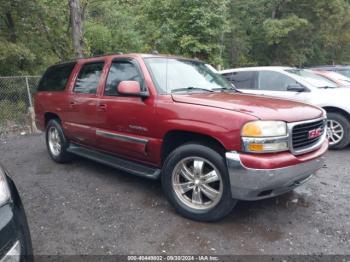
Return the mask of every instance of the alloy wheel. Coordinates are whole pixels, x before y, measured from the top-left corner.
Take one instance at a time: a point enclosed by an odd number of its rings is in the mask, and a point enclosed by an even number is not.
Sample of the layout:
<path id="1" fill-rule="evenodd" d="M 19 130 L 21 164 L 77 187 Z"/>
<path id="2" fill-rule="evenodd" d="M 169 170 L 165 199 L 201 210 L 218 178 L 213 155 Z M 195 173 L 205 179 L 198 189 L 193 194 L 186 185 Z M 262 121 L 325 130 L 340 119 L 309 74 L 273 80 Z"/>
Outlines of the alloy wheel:
<path id="1" fill-rule="evenodd" d="M 52 127 L 49 128 L 48 133 L 48 142 L 51 153 L 55 156 L 59 156 L 61 152 L 62 145 L 61 141 L 57 128 L 52 126 Z"/>
<path id="2" fill-rule="evenodd" d="M 344 136 L 344 129 L 342 125 L 337 121 L 332 119 L 328 119 L 327 122 L 327 136 L 329 140 L 329 144 L 332 145 L 338 144 L 343 138 Z"/>
<path id="3" fill-rule="evenodd" d="M 189 157 L 180 161 L 175 168 L 172 175 L 172 186 L 177 196 L 182 203 L 191 208 L 199 210 L 207 210 L 212 208 L 217 205 L 221 198 L 223 193 L 223 181 L 220 173 L 214 165 L 204 158 L 196 157 Z"/>

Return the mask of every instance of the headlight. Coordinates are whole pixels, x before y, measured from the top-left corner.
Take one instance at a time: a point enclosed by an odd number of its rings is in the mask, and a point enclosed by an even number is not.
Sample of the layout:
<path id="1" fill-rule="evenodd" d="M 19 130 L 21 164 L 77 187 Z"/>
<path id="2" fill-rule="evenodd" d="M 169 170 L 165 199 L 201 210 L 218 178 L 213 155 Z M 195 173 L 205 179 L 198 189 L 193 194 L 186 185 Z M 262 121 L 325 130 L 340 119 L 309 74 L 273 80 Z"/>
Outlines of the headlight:
<path id="1" fill-rule="evenodd" d="M 243 126 L 242 131 L 242 136 L 245 137 L 267 137 L 286 136 L 287 134 L 287 126 L 285 122 L 279 121 L 252 121 L 254 122 L 249 122 Z"/>
<path id="2" fill-rule="evenodd" d="M 247 152 L 263 153 L 274 152 L 278 152 L 285 151 L 289 149 L 288 144 L 288 139 L 287 124 L 282 121 L 252 121 L 254 122 L 249 122 L 243 126 L 241 133 L 243 145 L 243 150 Z"/>
<path id="3" fill-rule="evenodd" d="M 2 168 L 0 166 L 0 206 L 1 206 L 5 203 L 10 199 L 10 193 L 6 179 L 5 174 Z"/>

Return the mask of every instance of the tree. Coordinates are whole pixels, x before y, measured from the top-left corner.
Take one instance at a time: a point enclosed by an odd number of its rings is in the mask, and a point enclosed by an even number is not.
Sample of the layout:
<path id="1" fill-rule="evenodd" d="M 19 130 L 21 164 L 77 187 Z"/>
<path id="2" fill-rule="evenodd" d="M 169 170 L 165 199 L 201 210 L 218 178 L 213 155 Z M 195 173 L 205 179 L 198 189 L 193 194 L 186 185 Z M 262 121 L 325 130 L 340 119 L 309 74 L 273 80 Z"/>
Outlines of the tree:
<path id="1" fill-rule="evenodd" d="M 215 1 L 205 0 L 81 0 L 9 0 L 0 2 L 0 75 L 41 74 L 48 65 L 75 57 L 81 57 L 85 54 L 90 55 L 99 55 L 108 53 L 149 52 L 157 50 L 161 53 L 195 57 L 216 65 L 220 64 L 226 67 L 233 67 L 257 65 L 281 65 L 304 66 L 334 63 L 350 63 L 350 0 L 219 0 Z"/>
<path id="2" fill-rule="evenodd" d="M 70 18 L 73 46 L 76 57 L 83 57 L 84 32 L 84 17 L 86 4 L 82 5 L 80 0 L 67 0 L 69 1 L 70 13 Z"/>
<path id="3" fill-rule="evenodd" d="M 140 2 L 141 15 L 137 18 L 144 21 L 145 28 L 144 33 L 148 38 L 148 44 L 152 49 L 156 49 L 160 52 L 178 54 L 202 59 L 215 64 L 222 64 L 223 35 L 228 30 L 227 7 L 229 0 L 223 0 L 212 1 L 208 0 L 176 0 L 172 1 L 162 0 L 148 0 Z"/>
<path id="4" fill-rule="evenodd" d="M 234 0 L 229 4 L 230 24 L 231 31 L 227 37 L 231 41 L 226 41 L 226 56 L 230 65 L 271 65 L 276 64 L 298 66 L 325 64 L 334 62 L 341 63 L 349 62 L 349 49 L 350 44 L 349 37 L 350 30 L 349 23 L 350 16 L 349 1 L 338 0 Z"/>

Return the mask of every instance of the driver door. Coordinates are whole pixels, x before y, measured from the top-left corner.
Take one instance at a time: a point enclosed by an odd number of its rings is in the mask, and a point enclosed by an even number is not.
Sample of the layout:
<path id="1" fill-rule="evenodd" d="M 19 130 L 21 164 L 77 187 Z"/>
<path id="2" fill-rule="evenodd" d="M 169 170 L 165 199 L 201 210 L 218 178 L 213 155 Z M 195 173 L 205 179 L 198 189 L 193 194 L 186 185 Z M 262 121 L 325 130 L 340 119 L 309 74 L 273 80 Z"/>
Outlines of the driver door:
<path id="1" fill-rule="evenodd" d="M 97 107 L 97 116 L 99 123 L 96 131 L 97 147 L 105 151 L 118 155 L 123 156 L 142 161 L 149 161 L 152 155 L 147 151 L 152 144 L 153 139 L 151 135 L 157 127 L 157 120 L 155 114 L 154 98 L 149 97 L 145 98 L 138 96 L 129 96 L 118 93 L 117 88 L 120 82 L 125 81 L 139 81 L 142 91 L 147 90 L 143 76 L 137 62 L 131 59 L 115 59 L 111 63 L 104 90 L 100 97 Z"/>

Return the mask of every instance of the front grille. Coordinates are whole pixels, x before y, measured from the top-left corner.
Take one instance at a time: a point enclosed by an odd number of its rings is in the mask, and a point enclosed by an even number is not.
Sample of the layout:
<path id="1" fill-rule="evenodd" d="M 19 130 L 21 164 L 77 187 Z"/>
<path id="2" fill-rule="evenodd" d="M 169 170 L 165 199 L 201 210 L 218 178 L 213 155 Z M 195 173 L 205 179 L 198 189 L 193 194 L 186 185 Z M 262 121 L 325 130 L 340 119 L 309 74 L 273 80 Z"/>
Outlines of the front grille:
<path id="1" fill-rule="evenodd" d="M 325 122 L 324 120 L 321 120 L 313 122 L 299 124 L 293 127 L 292 132 L 292 145 L 294 150 L 298 150 L 305 149 L 312 146 L 318 142 L 321 139 L 322 135 L 325 131 Z M 322 134 L 316 137 L 310 137 L 310 131 L 312 132 L 313 130 L 317 130 L 320 129 Z"/>

